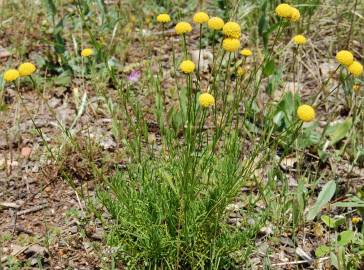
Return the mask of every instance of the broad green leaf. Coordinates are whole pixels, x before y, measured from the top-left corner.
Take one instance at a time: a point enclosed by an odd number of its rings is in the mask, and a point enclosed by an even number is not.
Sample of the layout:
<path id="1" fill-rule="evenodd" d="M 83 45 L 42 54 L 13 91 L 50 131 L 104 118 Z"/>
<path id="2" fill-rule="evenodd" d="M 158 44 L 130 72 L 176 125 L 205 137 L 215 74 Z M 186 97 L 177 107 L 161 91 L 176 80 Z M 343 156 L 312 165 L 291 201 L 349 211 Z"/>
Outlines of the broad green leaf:
<path id="1" fill-rule="evenodd" d="M 321 220 L 330 228 L 336 228 L 341 225 L 345 223 L 345 217 L 332 218 L 327 215 L 323 215 L 322 217 L 321 215 Z"/>
<path id="2" fill-rule="evenodd" d="M 317 124 L 315 123 L 310 124 L 312 125 L 308 125 L 304 127 L 301 136 L 299 136 L 297 140 L 297 144 L 299 148 L 303 149 L 307 148 L 312 145 L 317 145 L 319 144 L 321 135 L 316 131 L 317 127 Z"/>
<path id="3" fill-rule="evenodd" d="M 327 131 L 327 133 L 330 138 L 330 144 L 333 145 L 335 144 L 346 137 L 352 126 L 352 118 L 350 117 L 341 122 L 329 127 Z"/>
<path id="4" fill-rule="evenodd" d="M 339 234 L 338 239 L 338 243 L 343 246 L 344 246 L 350 243 L 354 238 L 354 232 L 350 230 L 346 230 L 348 231 L 344 231 Z"/>
<path id="5" fill-rule="evenodd" d="M 275 60 L 270 60 L 266 62 L 263 68 L 263 74 L 268 77 L 269 76 L 273 74 L 275 72 L 276 68 L 274 61 Z"/>
<path id="6" fill-rule="evenodd" d="M 316 247 L 315 253 L 316 257 L 323 257 L 330 253 L 330 249 L 331 250 L 329 246 L 323 245 L 319 246 L 317 249 Z"/>
<path id="7" fill-rule="evenodd" d="M 318 198 L 314 206 L 310 209 L 308 213 L 307 218 L 309 221 L 314 219 L 321 210 L 331 199 L 334 195 L 336 190 L 336 185 L 335 181 L 332 180 L 325 184 L 323 188 L 319 194 Z"/>
<path id="8" fill-rule="evenodd" d="M 323 215 L 322 217 L 321 215 L 321 220 L 330 228 L 335 228 L 336 226 L 335 221 L 336 220 L 332 218 L 327 215 Z"/>
<path id="9" fill-rule="evenodd" d="M 66 71 L 64 72 L 57 77 L 53 78 L 53 82 L 55 85 L 62 86 L 69 86 L 71 82 L 71 74 L 68 72 Z"/>
<path id="10" fill-rule="evenodd" d="M 319 150 L 318 149 L 318 154 L 320 158 L 320 159 L 323 163 L 326 162 L 327 158 L 328 160 L 329 154 L 329 153 L 325 151 Z"/>

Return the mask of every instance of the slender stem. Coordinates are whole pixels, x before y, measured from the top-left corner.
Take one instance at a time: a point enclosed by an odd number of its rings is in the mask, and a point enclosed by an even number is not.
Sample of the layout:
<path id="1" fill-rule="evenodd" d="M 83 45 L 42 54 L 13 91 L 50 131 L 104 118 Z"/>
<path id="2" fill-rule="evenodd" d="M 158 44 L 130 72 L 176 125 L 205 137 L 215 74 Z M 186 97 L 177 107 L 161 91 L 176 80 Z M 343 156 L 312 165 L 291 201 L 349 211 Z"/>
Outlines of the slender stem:
<path id="1" fill-rule="evenodd" d="M 357 7 L 357 0 L 355 0 L 354 5 L 352 12 L 352 16 L 351 19 L 350 28 L 348 34 L 346 46 L 346 48 L 349 48 L 351 38 L 353 30 L 353 27 L 355 19 L 354 19 L 356 15 L 355 15 Z"/>
<path id="2" fill-rule="evenodd" d="M 198 61 L 198 65 L 197 70 L 198 76 L 199 78 L 200 70 L 200 61 L 202 46 L 202 24 L 200 24 L 200 28 L 199 29 L 200 33 L 199 40 L 199 50 Z"/>
<path id="3" fill-rule="evenodd" d="M 45 138 L 41 129 L 37 127 L 35 121 L 29 111 L 23 99 L 23 98 L 19 92 L 18 90 L 17 93 L 22 105 L 24 108 L 27 114 L 31 119 L 31 121 L 34 127 L 42 139 L 42 140 L 44 143 L 53 160 L 56 161 L 57 159 L 53 153 L 53 152 Z"/>
<path id="4" fill-rule="evenodd" d="M 214 66 L 215 58 L 215 36 L 216 32 L 217 31 L 213 30 L 212 35 L 212 45 L 211 43 L 212 47 L 212 53 L 213 59 L 212 66 Z"/>
<path id="5" fill-rule="evenodd" d="M 332 76 L 328 76 L 328 77 L 322 85 L 318 92 L 317 92 L 315 96 L 313 96 L 312 101 L 311 103 L 313 104 L 317 104 L 320 97 L 320 95 L 324 89 L 326 87 Z M 335 70 L 333 74 L 334 75 L 338 71 L 341 66 L 342 65 L 338 65 L 338 66 Z"/>
<path id="6" fill-rule="evenodd" d="M 295 89 L 296 81 L 295 66 L 296 65 L 297 51 L 299 46 L 294 48 L 293 63 L 293 91 L 295 95 L 296 93 L 296 87 Z"/>
<path id="7" fill-rule="evenodd" d="M 184 55 L 187 60 L 188 53 L 187 50 L 187 45 L 186 36 L 187 35 L 183 34 L 183 43 Z"/>
<path id="8" fill-rule="evenodd" d="M 34 91 L 37 87 L 36 83 L 32 76 L 30 75 L 29 77 L 32 83 L 32 84 Z"/>

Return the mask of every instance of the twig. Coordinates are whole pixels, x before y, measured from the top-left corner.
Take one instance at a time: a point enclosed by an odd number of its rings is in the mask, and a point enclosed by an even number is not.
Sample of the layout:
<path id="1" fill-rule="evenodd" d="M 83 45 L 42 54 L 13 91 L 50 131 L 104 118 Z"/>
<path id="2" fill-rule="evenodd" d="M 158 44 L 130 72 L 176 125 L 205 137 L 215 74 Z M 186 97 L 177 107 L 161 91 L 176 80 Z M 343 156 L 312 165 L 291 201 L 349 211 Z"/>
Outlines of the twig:
<path id="1" fill-rule="evenodd" d="M 11 211 L 13 215 L 13 227 L 12 234 L 14 235 L 16 231 L 17 216 L 17 210 L 13 211 Z"/>
<path id="2" fill-rule="evenodd" d="M 29 245 L 24 247 L 16 252 L 17 253 L 12 253 L 11 256 L 15 256 L 14 257 L 19 255 L 25 251 L 30 247 L 34 245 L 35 244 L 31 244 Z M 1 263 L 5 262 L 8 258 L 8 256 L 3 256 L 5 257 L 1 257 Z"/>
<path id="3" fill-rule="evenodd" d="M 280 263 L 273 264 L 270 266 L 279 266 L 292 265 L 308 263 L 310 264 L 314 262 L 316 260 L 301 260 L 299 261 L 284 262 Z M 328 257 L 324 257 L 317 260 L 317 262 L 321 263 L 323 261 L 330 259 L 329 255 Z"/>
<path id="4" fill-rule="evenodd" d="M 22 232 L 27 234 L 30 235 L 34 235 L 34 233 L 33 232 L 26 229 L 24 227 L 18 226 L 12 227 L 14 226 L 10 225 L 8 227 L 9 229 L 13 227 L 13 231 L 14 230 L 19 233 L 23 233 Z"/>
<path id="5" fill-rule="evenodd" d="M 48 207 L 48 204 L 42 204 L 44 205 L 39 205 L 25 210 L 19 211 L 17 214 L 18 216 L 23 215 L 34 212 L 44 209 L 44 208 Z"/>
<path id="6" fill-rule="evenodd" d="M 0 207 L 10 208 L 19 209 L 21 206 L 15 203 L 9 202 L 0 202 Z"/>
<path id="7" fill-rule="evenodd" d="M 81 202 L 77 192 L 75 188 L 75 192 L 78 203 L 81 210 L 84 216 L 85 216 L 85 213 Z"/>

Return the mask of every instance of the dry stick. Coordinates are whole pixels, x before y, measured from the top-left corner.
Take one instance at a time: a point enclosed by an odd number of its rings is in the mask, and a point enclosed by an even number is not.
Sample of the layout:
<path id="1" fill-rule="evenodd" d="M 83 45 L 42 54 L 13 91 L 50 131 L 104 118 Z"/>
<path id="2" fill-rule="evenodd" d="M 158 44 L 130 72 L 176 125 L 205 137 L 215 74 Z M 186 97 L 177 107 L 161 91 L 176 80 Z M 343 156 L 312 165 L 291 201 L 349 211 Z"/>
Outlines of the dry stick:
<path id="1" fill-rule="evenodd" d="M 35 244 L 31 244 L 29 245 L 24 247 L 15 253 L 13 254 L 11 254 L 11 256 L 15 256 L 15 257 L 19 255 L 25 251 L 30 247 L 34 245 Z M 2 270 L 3 269 L 1 265 L 1 263 L 5 262 L 6 261 L 8 257 L 6 256 L 2 257 L 1 256 L 0 263 L 0 270 Z M 0 250 L 0 256 L 1 254 L 1 248 Z"/>
<path id="2" fill-rule="evenodd" d="M 34 206 L 34 207 L 24 210 L 20 211 L 16 214 L 17 216 L 24 215 L 31 213 L 36 212 L 43 209 L 48 207 L 48 206 L 47 202 L 46 204 Z"/>
<path id="3" fill-rule="evenodd" d="M 16 231 L 17 216 L 17 210 L 13 211 L 11 211 L 13 214 L 13 227 L 12 234 L 14 235 Z"/>
<path id="4" fill-rule="evenodd" d="M 312 260 L 303 260 L 299 261 L 285 262 L 273 264 L 270 266 L 279 266 L 292 265 L 308 263 L 312 263 L 314 261 Z M 324 257 L 317 260 L 320 264 L 323 261 L 330 259 L 329 255 L 328 257 Z"/>
<path id="5" fill-rule="evenodd" d="M 9 148 L 10 152 L 10 160 L 9 162 L 6 154 L 4 154 L 5 160 L 5 167 L 6 175 L 8 178 L 11 174 L 12 170 L 12 163 L 13 157 L 12 152 L 12 142 L 9 142 L 9 136 L 7 130 L 5 130 L 5 132 L 6 142 Z M 9 163 L 9 167 L 8 165 Z"/>
<path id="6" fill-rule="evenodd" d="M 17 203 L 9 202 L 0 202 L 0 207 L 9 208 L 18 209 L 22 206 L 15 204 Z"/>
<path id="7" fill-rule="evenodd" d="M 3 263 L 2 250 L 3 250 L 2 245 L 2 241 L 0 241 L 0 270 L 3 270 L 2 261 Z M 4 256 L 5 260 L 3 261 L 6 261 L 6 256 L 5 258 Z"/>
<path id="8" fill-rule="evenodd" d="M 23 227 L 19 226 L 16 226 L 15 229 L 16 232 L 20 233 L 22 232 L 32 236 L 33 235 L 35 234 L 33 232 L 28 230 Z M 8 226 L 8 228 L 10 228 L 13 226 Z"/>

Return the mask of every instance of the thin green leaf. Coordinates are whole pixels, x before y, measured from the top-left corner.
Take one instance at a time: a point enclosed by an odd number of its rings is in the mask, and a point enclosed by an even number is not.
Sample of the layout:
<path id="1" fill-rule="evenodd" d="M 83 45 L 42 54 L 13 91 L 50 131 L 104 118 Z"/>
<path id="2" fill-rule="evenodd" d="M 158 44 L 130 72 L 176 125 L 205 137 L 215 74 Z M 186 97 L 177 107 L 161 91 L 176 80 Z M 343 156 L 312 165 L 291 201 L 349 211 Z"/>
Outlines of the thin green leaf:
<path id="1" fill-rule="evenodd" d="M 332 180 L 325 184 L 325 185 L 321 191 L 315 204 L 309 211 L 307 217 L 309 221 L 313 220 L 322 209 L 331 199 L 334 195 L 336 190 L 336 183 Z"/>
<path id="2" fill-rule="evenodd" d="M 44 4 L 47 10 L 48 16 L 52 21 L 55 16 L 57 12 L 56 6 L 55 5 L 53 1 L 54 0 L 43 0 L 43 4 Z"/>
<path id="3" fill-rule="evenodd" d="M 347 207 L 364 208 L 364 201 L 357 197 L 352 197 L 350 201 L 338 202 L 333 205 L 335 207 Z"/>

